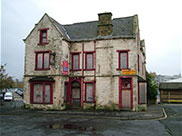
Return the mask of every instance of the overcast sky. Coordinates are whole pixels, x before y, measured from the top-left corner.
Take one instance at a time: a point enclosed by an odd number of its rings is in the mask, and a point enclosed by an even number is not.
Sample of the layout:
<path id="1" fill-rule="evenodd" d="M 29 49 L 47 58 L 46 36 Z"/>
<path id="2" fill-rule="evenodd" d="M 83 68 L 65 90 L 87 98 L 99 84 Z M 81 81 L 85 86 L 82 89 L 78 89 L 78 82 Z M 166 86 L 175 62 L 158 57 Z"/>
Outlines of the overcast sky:
<path id="1" fill-rule="evenodd" d="M 150 72 L 155 72 L 158 74 L 172 75 L 176 75 L 182 72 L 182 14 L 181 16 L 182 11 L 181 0 L 113 0 L 1 0 L 1 48 L 1 52 L 0 56 L 1 64 L 7 64 L 6 68 L 8 73 L 15 78 L 22 79 L 24 71 L 24 61 L 25 45 L 22 39 L 26 38 L 26 37 L 33 28 L 35 24 L 39 21 L 45 12 L 56 20 L 61 24 L 69 24 L 79 22 L 98 20 L 98 13 L 107 12 L 112 12 L 114 18 L 130 16 L 138 14 L 139 18 L 139 23 L 141 35 L 141 39 L 145 39 L 146 46 L 147 64 L 147 70 Z"/>

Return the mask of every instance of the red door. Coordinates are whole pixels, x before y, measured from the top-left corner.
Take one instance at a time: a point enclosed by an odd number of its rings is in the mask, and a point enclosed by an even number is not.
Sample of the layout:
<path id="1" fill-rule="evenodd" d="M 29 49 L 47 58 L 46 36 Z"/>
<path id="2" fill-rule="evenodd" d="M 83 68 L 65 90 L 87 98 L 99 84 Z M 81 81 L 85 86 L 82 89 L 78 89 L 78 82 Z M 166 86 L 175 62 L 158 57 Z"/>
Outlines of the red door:
<path id="1" fill-rule="evenodd" d="M 133 107 L 133 103 L 132 98 L 133 100 L 132 84 L 132 78 L 120 78 L 119 93 L 119 108 L 125 110 L 131 110 Z"/>

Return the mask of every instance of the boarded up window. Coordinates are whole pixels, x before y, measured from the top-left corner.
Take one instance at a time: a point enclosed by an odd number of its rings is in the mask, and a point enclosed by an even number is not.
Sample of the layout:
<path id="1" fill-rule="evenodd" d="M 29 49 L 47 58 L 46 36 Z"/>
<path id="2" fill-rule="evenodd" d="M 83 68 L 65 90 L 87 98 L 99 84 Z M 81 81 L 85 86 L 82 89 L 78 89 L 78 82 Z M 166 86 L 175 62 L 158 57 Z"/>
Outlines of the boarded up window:
<path id="1" fill-rule="evenodd" d="M 45 86 L 45 103 L 50 103 L 51 102 L 50 97 L 51 99 L 50 93 L 51 95 L 51 86 L 47 84 Z"/>
<path id="2" fill-rule="evenodd" d="M 126 57 L 128 57 L 128 53 L 126 52 L 120 52 L 120 69 L 127 69 L 128 67 L 128 63 L 127 65 L 128 61 L 127 63 L 128 58 Z"/>
<path id="3" fill-rule="evenodd" d="M 73 70 L 78 70 L 79 68 L 79 54 L 73 54 L 73 63 L 72 61 L 73 66 Z"/>
<path id="4" fill-rule="evenodd" d="M 80 88 L 72 88 L 72 98 L 74 98 L 79 99 L 80 97 Z"/>
<path id="5" fill-rule="evenodd" d="M 41 68 L 40 69 L 42 68 L 42 63 L 43 57 L 41 53 L 40 53 L 38 54 L 37 55 L 37 68 Z"/>
<path id="6" fill-rule="evenodd" d="M 140 81 L 139 86 L 139 104 L 145 104 L 146 102 L 146 87 L 147 89 L 146 83 L 141 82 L 143 83 L 141 83 Z"/>
<path id="7" fill-rule="evenodd" d="M 87 69 L 92 69 L 93 67 L 93 54 L 88 54 L 86 55 L 87 59 L 86 57 L 87 60 L 86 63 L 87 61 L 86 66 Z"/>
<path id="8" fill-rule="evenodd" d="M 93 102 L 93 84 L 91 83 L 87 83 L 86 86 L 86 101 L 89 102 Z"/>
<path id="9" fill-rule="evenodd" d="M 44 68 L 46 68 L 44 69 L 49 68 L 49 53 L 44 53 Z"/>
<path id="10" fill-rule="evenodd" d="M 35 84 L 33 90 L 33 102 L 36 103 L 43 103 L 43 85 L 41 84 Z"/>

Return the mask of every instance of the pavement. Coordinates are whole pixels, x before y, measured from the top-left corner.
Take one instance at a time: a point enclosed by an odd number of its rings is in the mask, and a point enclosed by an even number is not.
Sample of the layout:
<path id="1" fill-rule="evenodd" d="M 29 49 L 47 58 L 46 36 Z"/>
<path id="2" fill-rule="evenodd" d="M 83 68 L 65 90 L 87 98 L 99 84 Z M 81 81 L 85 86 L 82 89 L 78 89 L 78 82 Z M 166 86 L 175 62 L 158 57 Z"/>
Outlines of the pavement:
<path id="1" fill-rule="evenodd" d="M 149 105 L 147 109 L 147 111 L 138 112 L 126 111 L 103 111 L 105 110 L 97 111 L 98 110 L 92 111 L 80 110 L 72 109 L 60 111 L 53 111 L 35 110 L 29 110 L 21 108 L 14 107 L 0 106 L 0 115 L 22 115 L 26 114 L 37 115 L 43 115 L 41 114 L 50 115 L 55 115 L 68 116 L 81 117 L 97 118 L 122 120 L 161 120 L 166 118 L 166 116 L 167 116 L 163 107 L 163 105 L 158 104 L 156 105 Z"/>

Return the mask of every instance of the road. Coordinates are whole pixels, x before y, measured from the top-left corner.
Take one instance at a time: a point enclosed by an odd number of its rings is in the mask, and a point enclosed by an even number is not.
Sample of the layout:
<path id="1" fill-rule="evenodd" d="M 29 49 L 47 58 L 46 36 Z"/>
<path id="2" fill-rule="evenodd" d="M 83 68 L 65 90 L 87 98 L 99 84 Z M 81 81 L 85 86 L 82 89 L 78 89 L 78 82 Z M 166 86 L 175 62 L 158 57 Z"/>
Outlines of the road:
<path id="1" fill-rule="evenodd" d="M 163 105 L 164 107 L 168 117 L 164 120 L 159 121 L 166 126 L 165 127 L 172 136 L 182 136 L 182 104 L 165 104 Z"/>
<path id="2" fill-rule="evenodd" d="M 101 119 L 93 119 L 78 117 L 73 117 L 46 115 L 1 115 L 0 121 L 1 135 L 6 136 L 43 136 L 47 135 L 52 136 L 79 136 L 77 135 L 84 136 L 118 136 L 116 135 L 131 136 L 135 135 L 144 136 L 169 136 L 164 127 L 159 121 L 144 121 L 126 120 L 128 121 Z"/>
<path id="3" fill-rule="evenodd" d="M 83 116 L 65 115 L 53 114 L 38 114 L 34 113 L 22 114 L 18 112 L 13 115 L 11 114 L 0 114 L 0 135 L 7 136 L 43 136 L 47 135 L 52 136 L 123 136 L 171 136 L 169 135 L 178 136 L 181 134 L 181 120 L 182 114 L 181 109 L 181 105 L 163 105 L 166 110 L 167 114 L 169 114 L 167 119 L 158 121 L 159 120 L 123 120 L 105 119 L 95 118 Z"/>

